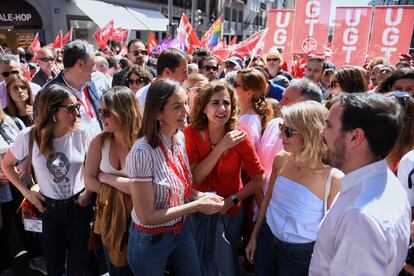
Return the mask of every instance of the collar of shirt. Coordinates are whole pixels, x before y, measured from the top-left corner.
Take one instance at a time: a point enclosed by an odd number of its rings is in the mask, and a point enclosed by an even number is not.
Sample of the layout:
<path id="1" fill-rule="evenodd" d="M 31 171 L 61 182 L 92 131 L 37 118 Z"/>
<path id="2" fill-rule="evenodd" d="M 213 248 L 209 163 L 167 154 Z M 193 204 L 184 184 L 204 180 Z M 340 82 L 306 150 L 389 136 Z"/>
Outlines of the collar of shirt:
<path id="1" fill-rule="evenodd" d="M 166 148 L 167 151 L 171 151 L 171 145 L 174 151 L 178 143 L 176 136 L 176 134 L 173 135 L 172 141 L 173 145 L 170 144 L 170 139 L 166 136 L 160 132 L 159 131 L 159 136 L 162 142 Z"/>
<path id="2" fill-rule="evenodd" d="M 354 186 L 359 185 L 364 182 L 364 180 L 386 173 L 387 169 L 388 169 L 387 164 L 385 159 L 372 163 L 357 169 L 345 175 L 341 180 L 341 192 L 343 193 L 350 189 Z"/>
<path id="3" fill-rule="evenodd" d="M 82 85 L 80 90 L 78 90 L 68 84 L 65 78 L 64 73 L 63 71 L 62 73 L 62 77 L 64 82 L 67 86 L 69 88 L 74 92 L 77 97 L 79 97 L 83 98 L 82 95 L 83 95 L 83 91 L 86 86 L 86 82 L 84 85 Z"/>

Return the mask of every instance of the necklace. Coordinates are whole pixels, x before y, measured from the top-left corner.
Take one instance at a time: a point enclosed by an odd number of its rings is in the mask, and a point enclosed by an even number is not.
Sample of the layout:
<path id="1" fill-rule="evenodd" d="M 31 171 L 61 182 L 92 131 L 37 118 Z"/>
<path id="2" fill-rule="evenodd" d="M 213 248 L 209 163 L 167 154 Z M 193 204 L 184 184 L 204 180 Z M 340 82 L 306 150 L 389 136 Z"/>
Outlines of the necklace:
<path id="1" fill-rule="evenodd" d="M 211 149 L 214 149 L 217 144 L 218 143 L 212 143 L 211 139 L 210 138 L 209 136 L 209 141 Z"/>

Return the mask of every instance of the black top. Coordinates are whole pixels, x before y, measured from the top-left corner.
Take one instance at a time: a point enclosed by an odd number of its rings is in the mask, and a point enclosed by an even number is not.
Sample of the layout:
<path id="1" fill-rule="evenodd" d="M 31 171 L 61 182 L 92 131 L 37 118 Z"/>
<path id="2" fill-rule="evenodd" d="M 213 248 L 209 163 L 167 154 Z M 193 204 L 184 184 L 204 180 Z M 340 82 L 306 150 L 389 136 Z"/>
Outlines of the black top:
<path id="1" fill-rule="evenodd" d="M 35 83 L 42 87 L 43 85 L 52 79 L 55 78 L 55 75 L 52 71 L 52 77 L 53 78 L 49 79 L 46 73 L 41 69 L 40 68 L 36 74 L 35 74 L 31 80 L 31 82 Z"/>

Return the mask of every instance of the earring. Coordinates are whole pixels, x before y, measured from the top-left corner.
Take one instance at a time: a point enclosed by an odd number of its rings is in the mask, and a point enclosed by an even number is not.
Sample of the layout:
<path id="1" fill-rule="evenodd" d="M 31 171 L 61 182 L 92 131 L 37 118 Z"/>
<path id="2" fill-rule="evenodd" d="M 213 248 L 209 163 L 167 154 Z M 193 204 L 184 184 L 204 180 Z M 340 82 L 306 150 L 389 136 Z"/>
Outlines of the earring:
<path id="1" fill-rule="evenodd" d="M 54 122 L 56 122 L 56 118 L 54 114 L 52 118 Z"/>

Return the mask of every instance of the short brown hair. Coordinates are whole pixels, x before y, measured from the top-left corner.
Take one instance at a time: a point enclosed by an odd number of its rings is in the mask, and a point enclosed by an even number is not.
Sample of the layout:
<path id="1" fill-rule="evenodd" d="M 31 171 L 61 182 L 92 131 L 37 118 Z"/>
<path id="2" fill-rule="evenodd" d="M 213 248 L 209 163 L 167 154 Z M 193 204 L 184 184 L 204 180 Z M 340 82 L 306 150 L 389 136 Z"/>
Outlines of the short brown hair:
<path id="1" fill-rule="evenodd" d="M 225 123 L 225 130 L 228 131 L 234 130 L 238 120 L 238 105 L 237 100 L 234 89 L 228 84 L 217 81 L 213 81 L 202 88 L 200 92 L 196 96 L 194 100 L 194 104 L 191 116 L 192 120 L 192 124 L 195 129 L 200 131 L 205 130 L 208 126 L 208 119 L 204 111 L 205 108 L 209 102 L 213 94 L 224 90 L 228 92 L 230 97 L 231 107 L 231 111 L 229 120 Z"/>

